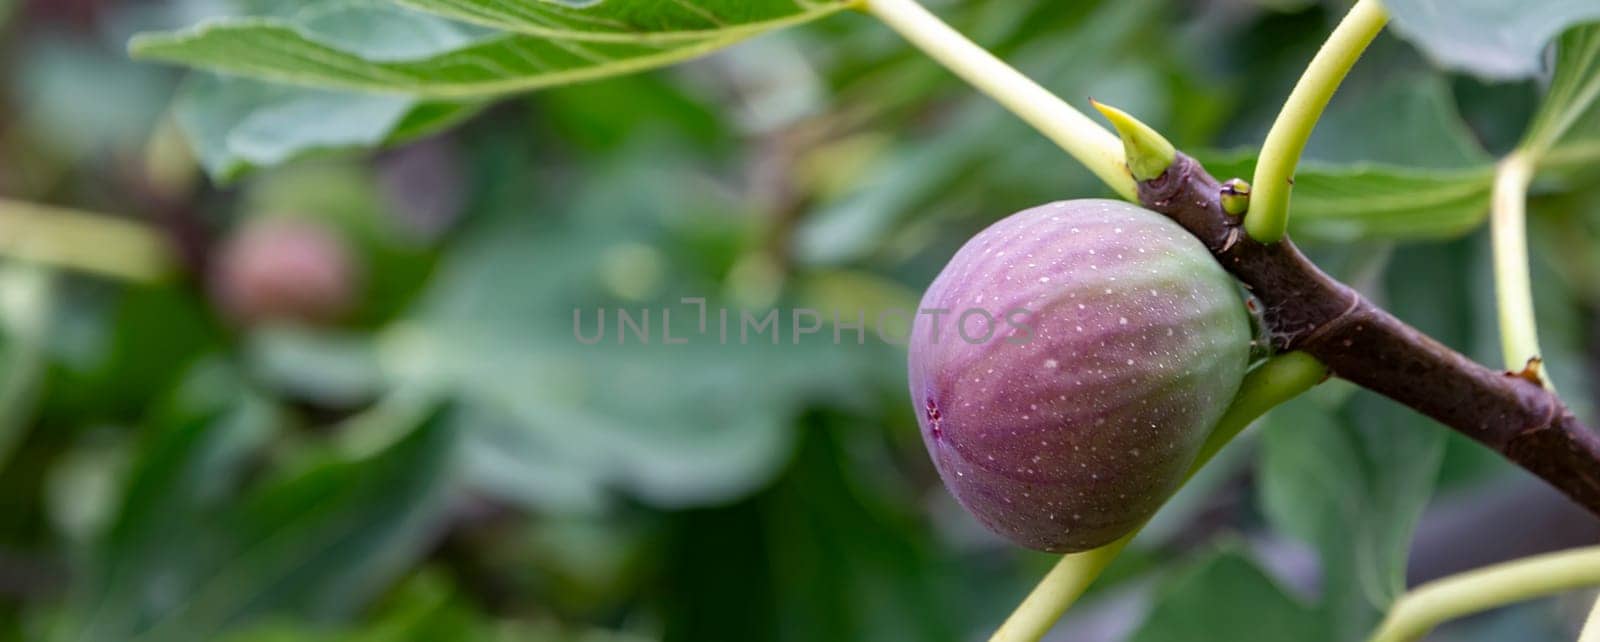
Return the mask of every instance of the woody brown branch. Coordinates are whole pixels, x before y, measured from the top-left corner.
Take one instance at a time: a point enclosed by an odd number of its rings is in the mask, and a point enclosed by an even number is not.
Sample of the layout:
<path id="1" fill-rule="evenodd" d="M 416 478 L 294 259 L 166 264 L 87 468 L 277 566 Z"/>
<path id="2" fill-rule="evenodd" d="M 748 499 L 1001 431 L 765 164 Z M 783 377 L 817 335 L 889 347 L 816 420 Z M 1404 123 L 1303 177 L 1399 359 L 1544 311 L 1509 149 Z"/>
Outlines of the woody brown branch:
<path id="1" fill-rule="evenodd" d="M 1448 348 L 1391 315 L 1316 267 L 1288 240 L 1270 244 L 1259 243 L 1245 234 L 1241 219 L 1227 214 L 1220 203 L 1220 185 L 1198 162 L 1181 153 L 1163 175 L 1138 185 L 1142 205 L 1169 216 L 1201 240 L 1228 271 L 1247 287 L 1263 306 L 1263 319 L 1278 350 L 1302 350 L 1322 360 L 1333 374 L 1408 406 L 1498 452 L 1600 517 L 1600 435 L 1580 422 L 1560 400 L 1532 377 L 1489 369 Z"/>

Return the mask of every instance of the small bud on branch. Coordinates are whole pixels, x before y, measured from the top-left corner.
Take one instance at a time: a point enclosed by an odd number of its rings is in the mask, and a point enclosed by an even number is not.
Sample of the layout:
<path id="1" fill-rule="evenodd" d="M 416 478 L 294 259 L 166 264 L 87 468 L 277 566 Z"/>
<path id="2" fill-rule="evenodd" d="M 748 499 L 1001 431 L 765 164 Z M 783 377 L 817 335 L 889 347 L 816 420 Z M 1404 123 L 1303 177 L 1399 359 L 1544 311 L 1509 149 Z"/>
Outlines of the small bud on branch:
<path id="1" fill-rule="evenodd" d="M 1249 183 L 1239 178 L 1232 178 L 1221 185 L 1220 198 L 1223 209 L 1230 215 L 1238 216 L 1247 212 L 1249 207 L 1251 191 L 1251 187 Z"/>
<path id="2" fill-rule="evenodd" d="M 1122 110 L 1091 99 L 1091 104 L 1110 121 L 1124 145 L 1126 164 L 1133 177 L 1139 181 L 1151 180 L 1161 175 L 1174 161 L 1177 152 L 1171 143 L 1152 128 Z"/>

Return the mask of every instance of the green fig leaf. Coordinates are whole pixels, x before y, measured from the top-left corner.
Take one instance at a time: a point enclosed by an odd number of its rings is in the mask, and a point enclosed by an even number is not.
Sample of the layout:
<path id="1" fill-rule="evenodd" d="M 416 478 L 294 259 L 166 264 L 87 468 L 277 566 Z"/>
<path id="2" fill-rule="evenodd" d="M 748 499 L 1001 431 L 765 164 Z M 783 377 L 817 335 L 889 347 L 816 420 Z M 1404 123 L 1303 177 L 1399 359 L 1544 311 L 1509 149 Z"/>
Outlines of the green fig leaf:
<path id="1" fill-rule="evenodd" d="M 129 43 L 133 56 L 292 84 L 446 99 L 490 97 L 646 70 L 698 57 L 770 29 L 822 17 L 846 8 L 847 3 L 770 0 L 755 2 L 670 2 L 645 4 L 610 1 L 573 5 L 540 0 L 533 2 L 418 2 L 418 7 L 471 16 L 498 27 L 516 26 L 529 33 L 472 29 L 424 13 L 383 5 L 317 3 L 287 17 L 257 16 L 213 20 L 176 31 L 139 34 Z"/>
<path id="2" fill-rule="evenodd" d="M 196 74 L 186 81 L 175 100 L 174 111 L 179 124 L 205 171 L 216 180 L 228 182 L 254 168 L 272 166 L 309 155 L 401 143 L 443 129 L 477 112 L 481 103 L 431 102 L 405 96 L 368 94 L 306 88 L 210 74 Z"/>
<path id="3" fill-rule="evenodd" d="M 312 620 L 347 617 L 381 590 L 416 555 L 437 526 L 453 454 L 454 435 L 440 410 L 419 424 L 394 425 L 403 436 L 372 454 L 322 453 L 241 492 L 247 466 L 276 429 L 278 419 L 267 401 L 242 395 L 225 370 L 215 367 L 191 378 L 189 396 L 211 397 L 198 408 L 167 409 L 157 414 L 158 432 L 135 458 L 118 513 L 90 555 L 55 640 L 208 640 L 260 618 L 295 616 Z"/>
<path id="4" fill-rule="evenodd" d="M 1551 82 L 1541 106 L 1525 136 L 1522 148 L 1534 156 L 1541 166 L 1547 168 L 1580 168 L 1600 161 L 1600 22 L 1568 31 L 1559 42 Z"/>
<path id="5" fill-rule="evenodd" d="M 1394 30 L 1415 44 L 1438 63 L 1453 69 L 1470 72 L 1489 79 L 1506 80 L 1531 76 L 1540 72 L 1542 54 L 1550 41 L 1571 26 L 1600 19 L 1600 4 L 1588 0 L 1383 0 L 1392 17 Z"/>
<path id="6" fill-rule="evenodd" d="M 1412 532 L 1432 492 L 1442 454 L 1444 431 L 1394 403 L 1363 391 L 1337 410 L 1303 397 L 1271 412 L 1262 436 L 1260 501 L 1268 519 L 1278 531 L 1309 543 L 1319 551 L 1323 570 L 1321 618 L 1335 640 L 1357 639 L 1404 589 L 1404 571 Z"/>
<path id="7" fill-rule="evenodd" d="M 1131 638 L 1131 642 L 1184 642 L 1192 640 L 1293 640 L 1309 642 L 1330 640 L 1327 631 L 1317 623 L 1313 609 L 1280 587 L 1260 566 L 1235 544 L 1224 544 L 1181 570 L 1158 589 L 1154 605 L 1144 622 Z"/>
<path id="8" fill-rule="evenodd" d="M 1477 143 L 1456 110 L 1448 85 L 1439 76 L 1406 74 L 1381 84 L 1372 91 L 1336 99 L 1307 146 L 1306 159 L 1296 171 L 1291 207 L 1291 233 L 1302 239 L 1342 242 L 1366 239 L 1428 239 L 1460 236 L 1479 226 L 1487 216 L 1493 177 L 1492 159 Z M 1255 149 L 1241 152 L 1198 155 L 1217 179 L 1253 176 Z M 1382 122 L 1389 133 L 1383 136 L 1353 135 L 1370 129 L 1374 122 Z"/>

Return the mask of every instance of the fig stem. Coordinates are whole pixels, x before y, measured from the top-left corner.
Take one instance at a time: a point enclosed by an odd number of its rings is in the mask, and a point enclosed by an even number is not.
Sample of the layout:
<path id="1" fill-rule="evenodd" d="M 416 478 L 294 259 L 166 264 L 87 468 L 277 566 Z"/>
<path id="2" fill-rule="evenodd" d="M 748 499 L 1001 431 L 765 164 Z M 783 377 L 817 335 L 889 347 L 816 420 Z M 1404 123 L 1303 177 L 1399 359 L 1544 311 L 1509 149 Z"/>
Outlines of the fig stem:
<path id="1" fill-rule="evenodd" d="M 1373 642 L 1408 642 L 1420 639 L 1441 622 L 1515 602 L 1600 584 L 1600 545 L 1529 557 L 1481 568 L 1433 581 L 1415 588 L 1396 601 L 1383 622 L 1369 639 Z"/>
<path id="2" fill-rule="evenodd" d="M 1092 550 L 1064 555 L 990 638 L 990 642 L 1036 642 L 1042 639 L 1062 616 L 1100 575 L 1135 536 L 1140 531 L 1136 530 L 1109 544 Z"/>
<path id="3" fill-rule="evenodd" d="M 860 0 L 859 7 L 875 17 L 939 63 L 1022 119 L 1071 155 L 1123 198 L 1132 201 L 1137 199 L 1136 181 L 1126 168 L 1122 143 L 1111 133 L 1078 110 L 952 28 L 914 0 Z"/>
<path id="4" fill-rule="evenodd" d="M 174 252 L 161 235 L 143 224 L 91 213 L 0 198 L 0 255 L 37 263 L 136 282 L 157 282 L 171 275 L 176 268 Z"/>
<path id="5" fill-rule="evenodd" d="M 1302 352 L 1291 352 L 1269 358 L 1248 373 L 1233 401 L 1208 436 L 1186 476 L 1185 482 L 1206 465 L 1221 449 L 1255 420 L 1272 408 L 1298 396 L 1326 379 L 1328 370 L 1315 358 Z M 1137 534 L 1142 527 L 1109 544 L 1092 550 L 1064 555 L 1061 559 L 991 637 L 989 642 L 1038 642 Z"/>
<path id="6" fill-rule="evenodd" d="M 1245 230 L 1259 242 L 1272 243 L 1283 238 L 1287 230 L 1288 208 L 1294 172 L 1311 133 L 1335 91 L 1364 51 L 1388 22 L 1388 14 L 1378 0 L 1358 0 L 1314 57 L 1292 91 L 1264 140 L 1251 183 L 1255 188 L 1250 210 L 1245 218 Z"/>
<path id="7" fill-rule="evenodd" d="M 1526 238 L 1526 195 L 1533 175 L 1533 164 L 1528 156 L 1521 152 L 1514 152 L 1497 165 L 1491 203 L 1491 230 L 1496 298 L 1502 348 L 1507 370 L 1513 371 L 1528 370 L 1528 374 L 1537 376 L 1548 388 L 1555 389 L 1547 377 L 1542 376 L 1541 353 L 1537 334 Z"/>
<path id="8" fill-rule="evenodd" d="M 1192 477 L 1242 431 L 1258 418 L 1276 406 L 1291 400 L 1327 379 L 1329 373 L 1325 365 L 1313 356 L 1304 352 L 1295 351 L 1277 355 L 1266 360 L 1250 371 L 1242 382 L 1239 391 L 1202 446 L 1188 476 Z"/>

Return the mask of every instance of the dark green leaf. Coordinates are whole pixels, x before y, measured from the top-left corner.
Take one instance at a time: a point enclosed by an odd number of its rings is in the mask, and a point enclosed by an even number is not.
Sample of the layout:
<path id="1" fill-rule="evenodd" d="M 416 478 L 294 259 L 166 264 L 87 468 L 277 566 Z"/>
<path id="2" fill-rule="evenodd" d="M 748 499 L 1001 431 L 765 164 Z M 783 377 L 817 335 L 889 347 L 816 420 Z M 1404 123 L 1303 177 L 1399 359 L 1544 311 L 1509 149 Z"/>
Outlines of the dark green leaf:
<path id="1" fill-rule="evenodd" d="M 275 621 L 248 629 L 227 637 L 226 642 L 487 642 L 497 639 L 492 633 L 491 620 L 467 606 L 458 598 L 458 589 L 438 574 L 425 572 L 406 580 L 392 597 L 385 600 L 380 612 L 366 625 L 337 631 L 287 620 Z"/>
<path id="2" fill-rule="evenodd" d="M 1374 163 L 1332 164 L 1308 160 L 1297 169 L 1292 200 L 1291 232 L 1297 236 L 1332 241 L 1348 241 L 1360 239 L 1421 239 L 1459 236 L 1479 226 L 1487 215 L 1493 176 L 1491 167 L 1456 170 L 1421 169 Z M 1219 177 L 1252 176 L 1254 165 L 1253 152 L 1206 160 L 1207 169 Z"/>
<path id="3" fill-rule="evenodd" d="M 977 582 L 958 573 L 959 567 L 938 555 L 933 529 L 908 506 L 909 497 L 890 492 L 897 488 L 873 481 L 878 472 L 871 466 L 888 461 L 881 445 L 852 422 L 806 421 L 803 441 L 790 468 L 771 488 L 739 504 L 685 512 L 676 517 L 670 544 L 664 640 L 769 640 L 789 642 L 820 640 L 871 640 L 877 642 L 952 642 L 973 637 L 973 620 L 988 597 Z M 726 604 L 741 605 L 730 612 Z"/>
<path id="4" fill-rule="evenodd" d="M 1330 640 L 1328 632 L 1317 623 L 1312 609 L 1284 591 L 1248 555 L 1232 546 L 1224 546 L 1178 572 L 1157 593 L 1153 608 L 1130 642 L 1189 642 L 1195 640 L 1228 640 L 1234 642 L 1316 642 Z"/>
<path id="5" fill-rule="evenodd" d="M 116 516 L 91 555 L 87 575 L 74 599 L 74 615 L 57 640 L 119 640 L 150 626 L 159 615 L 174 608 L 186 595 L 151 591 L 155 584 L 171 576 L 184 589 L 204 572 L 192 564 L 215 553 L 206 514 L 217 510 L 235 491 L 245 457 L 275 430 L 275 418 L 270 408 L 255 398 L 239 403 L 232 398 L 242 392 L 234 373 L 214 363 L 198 367 L 170 399 L 152 412 L 153 434 L 134 460 Z"/>
<path id="6" fill-rule="evenodd" d="M 1291 232 L 1303 238 L 1334 241 L 1369 239 L 1421 239 L 1457 236 L 1477 227 L 1487 217 L 1493 174 L 1491 159 L 1477 144 L 1456 111 L 1449 89 L 1437 76 L 1408 74 L 1358 98 L 1334 103 L 1307 147 L 1307 159 L 1296 171 L 1291 202 Z M 1225 154 L 1201 154 L 1208 169 L 1220 179 L 1253 176 L 1255 150 Z M 1379 122 L 1385 133 L 1379 137 L 1368 133 Z"/>
<path id="7" fill-rule="evenodd" d="M 1369 162 L 1428 169 L 1461 170 L 1487 167 L 1492 162 L 1460 115 L 1452 89 L 1441 73 L 1406 71 L 1376 79 L 1373 86 L 1336 97 L 1315 129 L 1304 154 L 1307 159 L 1328 163 L 1344 164 Z M 1380 129 L 1383 135 L 1373 135 Z"/>
<path id="8" fill-rule="evenodd" d="M 130 422 L 146 416 L 150 403 L 172 389 L 199 359 L 216 350 L 222 334 L 206 303 L 198 294 L 175 285 L 163 287 L 118 289 L 80 288 L 63 290 L 63 330 L 52 335 L 54 365 L 41 410 L 57 420 Z"/>
<path id="9" fill-rule="evenodd" d="M 205 640 L 255 618 L 282 613 L 322 620 L 346 616 L 375 593 L 413 555 L 434 521 L 454 435 L 438 414 L 386 449 L 368 457 L 330 457 L 239 497 L 233 494 L 241 463 L 265 429 L 259 406 L 247 405 L 237 410 L 209 413 L 182 421 L 157 437 L 135 465 L 122 510 L 111 529 L 58 639 L 124 640 L 141 635 L 163 640 Z"/>
<path id="10" fill-rule="evenodd" d="M 1389 401 L 1363 391 L 1337 411 L 1302 398 L 1272 411 L 1262 438 L 1260 500 L 1269 520 L 1281 531 L 1313 544 L 1321 554 L 1323 577 L 1321 613 L 1335 642 L 1358 639 L 1404 588 L 1404 569 L 1411 533 L 1430 496 L 1437 475 L 1444 435 L 1442 429 Z"/>
<path id="11" fill-rule="evenodd" d="M 0 268 L 0 357 L 0 470 L 4 467 L 14 447 L 23 437 L 33 415 L 46 360 L 48 335 L 56 313 L 57 277 L 39 267 L 19 264 Z"/>
<path id="12" fill-rule="evenodd" d="M 858 393 L 867 364 L 884 363 L 889 350 L 868 327 L 861 346 L 851 331 L 835 346 L 830 324 L 796 342 L 790 307 L 742 309 L 723 295 L 722 267 L 701 267 L 720 251 L 720 242 L 708 243 L 699 251 L 667 255 L 674 241 L 742 237 L 738 202 L 721 195 L 691 168 L 661 168 L 644 153 L 629 167 L 597 175 L 579 187 L 576 202 L 547 206 L 564 214 L 528 215 L 529 196 L 513 197 L 495 217 L 464 239 L 454 259 L 441 266 L 416 317 L 397 331 L 390 361 L 405 378 L 445 390 L 463 402 L 470 476 L 502 496 L 554 510 L 594 509 L 616 488 L 660 507 L 692 506 L 738 498 L 772 479 L 793 447 L 790 418 L 809 401 L 847 399 Z M 774 326 L 741 334 L 747 313 L 755 323 L 771 312 Z M 622 327 L 618 311 L 625 310 L 648 338 Z M 706 299 L 704 332 L 698 304 L 681 302 L 682 297 Z M 596 337 L 604 313 L 603 336 L 591 346 L 577 336 Z M 672 344 L 661 328 L 670 323 Z M 832 309 L 817 314 L 831 322 Z"/>

